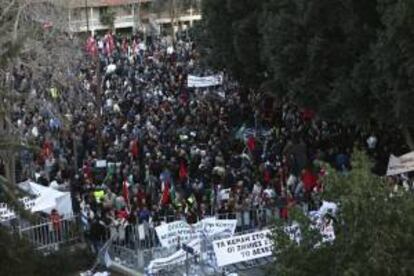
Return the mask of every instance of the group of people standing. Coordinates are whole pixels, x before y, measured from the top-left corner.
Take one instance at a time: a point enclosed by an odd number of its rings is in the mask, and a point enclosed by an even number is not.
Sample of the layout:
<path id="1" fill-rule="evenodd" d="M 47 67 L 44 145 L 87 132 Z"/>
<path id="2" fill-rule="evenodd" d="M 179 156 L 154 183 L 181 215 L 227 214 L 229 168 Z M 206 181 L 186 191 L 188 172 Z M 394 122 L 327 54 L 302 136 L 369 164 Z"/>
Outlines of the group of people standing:
<path id="1" fill-rule="evenodd" d="M 15 104 L 15 123 L 41 146 L 40 154 L 22 153 L 20 160 L 21 168 L 34 168 L 38 182 L 45 185 L 54 182 L 57 187 L 68 186 L 74 199 L 74 211 L 81 213 L 84 229 L 97 241 L 106 235 L 106 229 L 116 231 L 129 225 L 146 225 L 150 228 L 166 220 L 184 219 L 191 223 L 210 215 L 247 213 L 253 224 L 252 211 L 263 208 L 277 210 L 273 215 L 287 220 L 291 206 L 300 205 L 309 210 L 317 209 L 319 204 L 317 194 L 324 189 L 323 177 L 328 164 L 345 173 L 351 169 L 350 155 L 356 144 L 366 147 L 378 161 L 394 149 L 381 133 L 364 133 L 351 127 L 319 120 L 312 110 L 300 108 L 287 99 L 278 99 L 271 110 L 262 110 L 266 103 L 253 103 L 251 96 L 226 74 L 221 85 L 201 88 L 188 88 L 187 75 L 207 76 L 219 73 L 200 67 L 197 45 L 189 40 L 172 41 L 165 38 L 145 38 L 139 34 L 121 38 L 109 33 L 103 37 L 88 38 L 84 58 L 76 73 L 77 84 L 70 88 L 79 98 L 78 102 L 67 102 L 63 91 L 52 85 L 49 91 L 36 91 L 39 95 L 58 105 L 71 125 L 70 129 L 63 127 L 63 119 L 48 112 L 48 108 L 26 111 L 24 104 Z M 33 90 L 24 71 L 17 70 L 14 74 L 16 90 Z"/>

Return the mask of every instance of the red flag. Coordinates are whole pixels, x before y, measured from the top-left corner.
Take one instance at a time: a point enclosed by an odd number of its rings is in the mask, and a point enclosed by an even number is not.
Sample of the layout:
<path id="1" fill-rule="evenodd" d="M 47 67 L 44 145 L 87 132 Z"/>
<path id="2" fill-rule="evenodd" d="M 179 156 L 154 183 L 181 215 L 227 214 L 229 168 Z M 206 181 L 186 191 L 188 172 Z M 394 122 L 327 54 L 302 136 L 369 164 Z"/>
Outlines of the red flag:
<path id="1" fill-rule="evenodd" d="M 90 36 L 87 40 L 86 46 L 86 50 L 90 56 L 96 56 L 98 51 L 97 45 L 96 44 L 96 40 L 92 37 L 94 36 Z"/>
<path id="2" fill-rule="evenodd" d="M 182 161 L 180 162 L 179 175 L 180 181 L 183 181 L 187 179 L 188 175 L 188 169 L 184 161 Z"/>
<path id="3" fill-rule="evenodd" d="M 301 114 L 302 120 L 307 121 L 311 121 L 315 117 L 315 113 L 312 109 L 306 108 L 302 110 L 300 116 Z"/>
<path id="4" fill-rule="evenodd" d="M 161 202 L 162 205 L 166 205 L 170 203 L 170 184 L 167 180 L 164 184 L 164 188 L 162 193 Z"/>
<path id="5" fill-rule="evenodd" d="M 250 152 L 254 151 L 255 147 L 256 147 L 256 142 L 254 137 L 252 136 L 250 136 L 247 141 L 247 146 Z"/>
<path id="6" fill-rule="evenodd" d="M 46 158 L 50 157 L 53 151 L 53 146 L 52 142 L 48 141 L 50 140 L 45 140 L 43 144 L 42 151 L 42 155 Z"/>
<path id="7" fill-rule="evenodd" d="M 112 33 L 109 32 L 109 33 L 105 35 L 106 50 L 106 54 L 108 55 L 112 55 L 112 53 L 115 48 L 115 44 L 114 39 Z"/>
<path id="8" fill-rule="evenodd" d="M 130 149 L 132 157 L 135 159 L 138 157 L 139 153 L 139 148 L 137 139 L 133 139 L 132 141 L 131 139 L 130 145 Z"/>
<path id="9" fill-rule="evenodd" d="M 307 169 L 309 170 L 304 171 L 301 176 L 301 179 L 303 183 L 305 191 L 307 192 L 311 192 L 317 185 L 318 180 L 318 176 L 314 174 L 311 170 Z"/>

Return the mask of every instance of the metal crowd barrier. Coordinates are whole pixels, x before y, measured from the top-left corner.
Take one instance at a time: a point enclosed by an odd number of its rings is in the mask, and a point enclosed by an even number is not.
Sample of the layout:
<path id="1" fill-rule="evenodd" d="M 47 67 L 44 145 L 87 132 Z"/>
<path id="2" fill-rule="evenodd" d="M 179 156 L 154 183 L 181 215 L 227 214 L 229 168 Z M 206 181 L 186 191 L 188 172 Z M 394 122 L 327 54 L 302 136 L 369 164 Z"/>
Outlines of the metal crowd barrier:
<path id="1" fill-rule="evenodd" d="M 16 230 L 17 230 L 20 237 L 24 238 L 30 242 L 34 245 L 36 249 L 40 250 L 49 249 L 58 249 L 60 245 L 72 242 L 79 241 L 81 236 L 78 226 L 77 216 L 71 216 L 69 217 L 62 218 L 59 222 L 54 224 L 50 221 L 45 221 L 35 225 L 25 226 L 18 226 Z"/>
<path id="2" fill-rule="evenodd" d="M 107 230 L 107 239 L 114 234 L 117 234 L 117 238 L 113 242 L 114 245 L 128 248 L 134 250 L 140 250 L 149 249 L 161 246 L 156 234 L 155 227 L 159 225 L 161 221 L 166 222 L 171 222 L 179 220 L 174 216 L 166 216 L 162 218 L 156 223 L 143 222 L 145 223 L 122 226 L 109 226 Z M 236 233 L 247 231 L 252 229 L 256 229 L 273 224 L 279 216 L 279 210 L 276 208 L 262 208 L 253 210 L 227 213 L 218 213 L 213 216 L 219 219 L 237 219 Z M 197 218 L 197 222 L 201 220 L 201 218 Z"/>
<path id="3" fill-rule="evenodd" d="M 265 265 L 274 260 L 272 256 L 226 266 L 222 268 L 218 268 L 212 265 L 216 262 L 212 244 L 212 240 L 220 239 L 220 237 L 214 237 L 216 238 L 207 239 L 202 241 L 201 250 L 203 257 L 201 258 L 197 258 L 196 263 L 193 257 L 181 262 L 166 266 L 163 270 L 151 275 L 145 270 L 153 259 L 168 257 L 178 250 L 175 247 L 169 248 L 156 247 L 145 249 L 134 250 L 120 245 L 111 244 L 108 251 L 110 258 L 119 265 L 144 274 L 153 276 L 170 275 L 184 275 L 186 272 L 186 262 L 189 261 L 190 275 L 221 275 L 244 270 Z M 261 230 L 266 225 L 262 225 L 235 233 L 235 236 L 246 234 Z"/>

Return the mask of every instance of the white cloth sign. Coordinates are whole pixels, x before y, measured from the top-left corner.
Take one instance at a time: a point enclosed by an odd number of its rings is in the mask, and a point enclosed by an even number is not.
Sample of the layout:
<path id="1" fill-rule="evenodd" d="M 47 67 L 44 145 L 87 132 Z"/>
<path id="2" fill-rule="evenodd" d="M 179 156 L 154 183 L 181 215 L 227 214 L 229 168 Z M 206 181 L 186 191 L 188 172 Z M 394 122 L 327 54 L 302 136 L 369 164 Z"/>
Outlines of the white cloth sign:
<path id="1" fill-rule="evenodd" d="M 51 209 L 56 209 L 60 215 L 72 214 L 72 201 L 70 192 L 61 192 L 54 189 L 50 187 L 45 187 L 39 184 L 32 182 L 29 180 L 18 184 L 18 187 L 22 190 L 36 196 L 33 206 L 30 208 L 31 212 L 43 212 L 49 214 L 53 210 Z"/>
<path id="2" fill-rule="evenodd" d="M 96 167 L 99 168 L 105 168 L 107 165 L 107 161 L 105 160 L 97 160 L 96 163 Z"/>
<path id="3" fill-rule="evenodd" d="M 219 195 L 219 200 L 229 200 L 230 196 L 231 190 L 229 187 L 228 189 L 224 189 L 220 190 Z"/>
<path id="4" fill-rule="evenodd" d="M 41 185 L 35 183 L 28 180 L 17 185 L 20 189 L 30 194 L 36 198 L 32 199 L 28 197 L 24 197 L 18 200 L 24 205 L 25 210 L 29 210 L 32 212 L 43 212 L 49 214 L 52 209 L 56 209 L 60 215 L 65 215 L 72 214 L 72 203 L 71 196 L 69 192 L 61 192 L 49 187 L 45 187 Z M 15 218 L 15 214 L 14 211 L 9 209 L 6 203 L 0 203 L 0 221 L 8 221 Z"/>
<path id="5" fill-rule="evenodd" d="M 147 269 L 148 273 L 156 273 L 161 270 L 169 266 L 174 265 L 175 265 L 186 262 L 187 254 L 183 249 L 179 249 L 178 251 L 171 255 L 165 258 L 161 258 L 157 259 L 151 261 Z M 193 248 L 194 250 L 194 254 L 199 256 L 200 252 L 200 239 L 195 239 L 187 244 L 187 246 Z M 193 256 L 188 256 L 191 257 Z"/>
<path id="6" fill-rule="evenodd" d="M 409 153 L 408 153 L 399 157 L 397 157 L 393 155 L 390 156 L 388 166 L 387 172 L 387 176 L 390 176 L 404 173 L 412 171 L 414 171 L 414 151 Z"/>
<path id="7" fill-rule="evenodd" d="M 7 204 L 5 203 L 0 203 L 0 221 L 8 221 L 15 218 L 15 213 L 13 210 L 9 209 Z M 30 210 L 35 207 L 35 199 L 32 199 L 28 197 L 24 197 L 20 199 L 19 198 L 20 203 L 24 205 L 25 210 Z"/>
<path id="8" fill-rule="evenodd" d="M 322 236 L 322 242 L 330 242 L 334 240 L 336 236 L 335 235 L 333 221 L 324 217 L 328 214 L 335 216 L 337 212 L 338 208 L 338 204 L 331 202 L 323 201 L 322 206 L 318 209 L 320 210 L 310 212 L 309 215 L 312 220 L 314 223 L 314 227 L 316 227 L 320 232 Z"/>
<path id="9" fill-rule="evenodd" d="M 220 267 L 236 263 L 243 262 L 260 258 L 267 257 L 272 255 L 273 245 L 271 238 L 271 230 L 265 230 L 238 236 L 234 236 L 229 238 L 213 241 L 213 248 L 216 255 L 217 261 L 218 266 Z"/>
<path id="10" fill-rule="evenodd" d="M 222 85 L 223 81 L 223 76 L 222 74 L 219 74 L 210 76 L 203 77 L 199 77 L 191 75 L 188 75 L 187 84 L 188 88 L 198 88 L 215 86 Z"/>
<path id="11" fill-rule="evenodd" d="M 106 74 L 110 74 L 115 72 L 117 68 L 118 67 L 114 64 L 110 64 L 107 66 L 106 73 Z"/>
<path id="12" fill-rule="evenodd" d="M 203 235 L 212 236 L 220 233 L 224 233 L 229 235 L 233 235 L 235 231 L 237 220 L 225 220 L 217 219 L 214 217 L 206 218 L 190 226 L 186 221 L 176 221 L 171 223 L 160 225 L 155 228 L 156 232 L 162 246 L 167 247 L 175 246 L 179 243 L 185 243 L 197 238 Z"/>

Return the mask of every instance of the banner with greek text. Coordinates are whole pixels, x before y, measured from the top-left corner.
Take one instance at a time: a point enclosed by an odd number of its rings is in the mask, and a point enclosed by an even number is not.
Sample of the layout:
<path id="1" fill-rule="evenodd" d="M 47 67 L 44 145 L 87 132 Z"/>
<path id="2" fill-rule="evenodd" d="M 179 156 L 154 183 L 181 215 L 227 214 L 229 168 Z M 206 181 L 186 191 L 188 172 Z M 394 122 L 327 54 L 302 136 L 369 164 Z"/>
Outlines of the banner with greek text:
<path id="1" fill-rule="evenodd" d="M 171 223 L 160 225 L 155 228 L 156 232 L 162 246 L 165 247 L 177 246 L 180 243 L 185 243 L 202 236 L 202 235 L 211 236 L 221 233 L 227 234 L 230 236 L 234 234 L 237 223 L 237 220 L 225 220 L 217 219 L 214 217 L 206 218 L 196 223 L 191 225 L 184 221 L 176 221 Z"/>
<path id="2" fill-rule="evenodd" d="M 229 238 L 213 241 L 213 248 L 216 255 L 217 261 L 218 266 L 220 267 L 236 263 L 243 262 L 260 258 L 272 256 L 273 244 L 271 237 L 271 230 L 264 230 L 260 231 L 238 236 L 234 236 Z"/>
<path id="3" fill-rule="evenodd" d="M 414 171 L 414 151 L 409 153 L 408 153 L 399 157 L 397 157 L 393 155 L 390 156 L 388 166 L 387 172 L 387 176 L 390 176 L 404 173 L 412 171 Z"/>
<path id="4" fill-rule="evenodd" d="M 149 273 L 155 273 L 172 265 L 177 265 L 185 262 L 187 257 L 191 257 L 193 256 L 188 256 L 187 251 L 186 253 L 183 249 L 179 249 L 178 251 L 168 257 L 156 259 L 151 261 L 147 269 L 148 274 Z M 192 248 L 193 250 L 194 248 L 194 254 L 199 256 L 200 252 L 200 239 L 195 239 L 187 244 L 187 246 Z"/>
<path id="5" fill-rule="evenodd" d="M 1 222 L 8 221 L 15 218 L 16 217 L 15 212 L 11 209 L 9 209 L 8 205 L 5 203 L 0 203 L 0 220 Z M 35 200 L 28 197 L 24 197 L 20 199 L 19 200 L 22 205 L 23 205 L 26 210 L 31 210 L 35 205 Z"/>
<path id="6" fill-rule="evenodd" d="M 188 75 L 187 82 L 187 86 L 190 88 L 198 88 L 216 86 L 221 85 L 223 82 L 223 76 L 222 74 L 218 74 L 216 75 L 209 76 L 203 77 L 199 77 L 191 75 Z"/>

